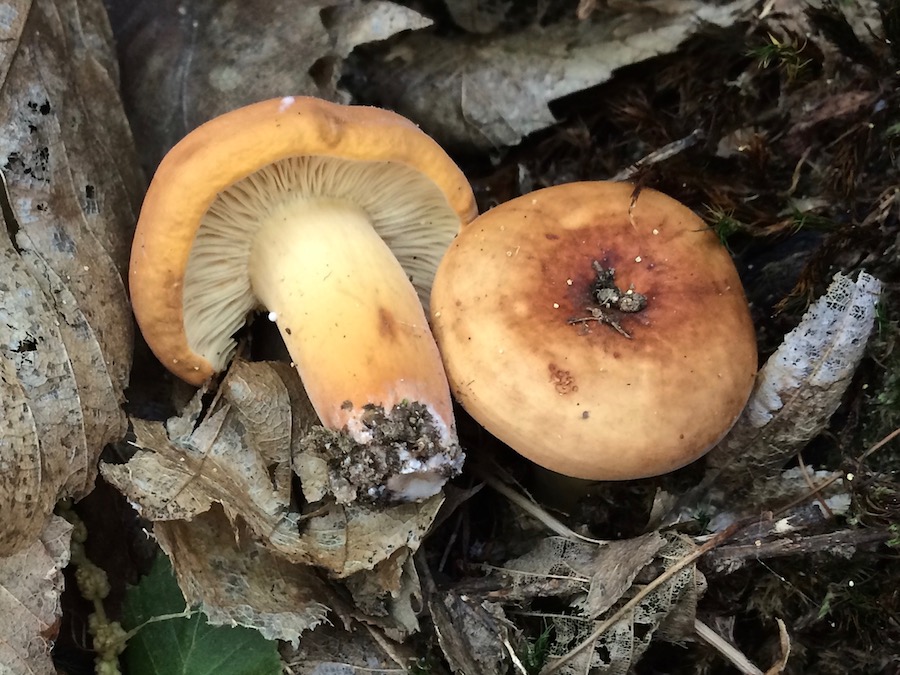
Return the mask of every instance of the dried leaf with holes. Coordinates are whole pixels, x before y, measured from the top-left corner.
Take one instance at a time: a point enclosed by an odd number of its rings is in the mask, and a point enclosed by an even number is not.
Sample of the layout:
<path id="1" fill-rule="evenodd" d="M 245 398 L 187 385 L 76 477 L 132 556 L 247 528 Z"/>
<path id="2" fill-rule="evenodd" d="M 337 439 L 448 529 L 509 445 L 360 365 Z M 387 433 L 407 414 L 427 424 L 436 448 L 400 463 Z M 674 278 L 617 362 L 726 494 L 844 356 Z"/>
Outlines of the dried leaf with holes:
<path id="1" fill-rule="evenodd" d="M 104 7 L 99 0 L 66 0 L 61 3 L 39 1 L 5 3 L 0 38 L 0 202 L 3 226 L 0 230 L 0 397 L 5 422 L 0 442 L 0 514 L 0 557 L 29 545 L 43 528 L 54 503 L 63 496 L 81 497 L 93 488 L 97 458 L 105 445 L 125 434 L 125 418 L 120 408 L 131 367 L 133 326 L 122 277 L 141 182 L 131 138 L 117 91 L 117 66 Z"/>
<path id="2" fill-rule="evenodd" d="M 419 504 L 401 504 L 394 506 L 339 505 L 331 497 L 312 503 L 291 492 L 291 476 L 283 468 L 290 465 L 302 437 L 316 419 L 308 403 L 301 400 L 302 388 L 295 371 L 286 363 L 249 363 L 237 360 L 220 386 L 219 396 L 207 411 L 201 408 L 202 389 L 182 415 L 164 424 L 132 419 L 139 451 L 124 465 L 103 464 L 103 477 L 127 496 L 146 518 L 153 521 L 190 521 L 214 508 L 222 508 L 231 529 L 249 536 L 273 554 L 289 562 L 317 566 L 331 576 L 342 578 L 374 567 L 395 555 L 401 560 L 419 547 L 443 500 L 439 495 Z M 398 578 L 403 572 L 400 565 L 392 569 Z"/>

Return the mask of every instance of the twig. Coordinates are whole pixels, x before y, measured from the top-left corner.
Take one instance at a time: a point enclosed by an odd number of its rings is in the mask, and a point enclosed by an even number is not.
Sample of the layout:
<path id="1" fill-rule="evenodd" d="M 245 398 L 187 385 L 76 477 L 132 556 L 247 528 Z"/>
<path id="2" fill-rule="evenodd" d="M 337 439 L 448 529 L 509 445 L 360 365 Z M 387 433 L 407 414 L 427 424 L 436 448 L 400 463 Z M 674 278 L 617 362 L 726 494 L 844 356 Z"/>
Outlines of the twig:
<path id="1" fill-rule="evenodd" d="M 644 167 L 662 162 L 694 145 L 701 140 L 705 138 L 705 132 L 701 129 L 694 129 L 689 135 L 665 145 L 650 153 L 636 162 L 615 174 L 610 180 L 613 181 L 621 181 L 626 180 L 632 176 Z"/>
<path id="2" fill-rule="evenodd" d="M 785 505 L 773 513 L 774 517 L 789 510 L 800 504 L 804 503 L 837 481 L 845 478 L 847 475 L 842 472 L 836 474 L 820 483 L 816 484 L 815 488 L 805 495 Z M 900 435 L 900 426 L 872 446 L 856 459 L 857 469 L 859 472 L 862 462 L 875 452 Z"/>
<path id="3" fill-rule="evenodd" d="M 783 672 L 786 667 L 791 650 L 791 645 L 789 636 L 784 622 L 780 617 L 777 621 L 779 629 L 780 644 L 782 653 L 781 658 L 766 671 L 765 675 L 778 675 Z"/>
<path id="4" fill-rule="evenodd" d="M 504 638 L 503 643 L 507 650 L 514 667 L 515 667 L 516 671 L 522 675 L 528 675 L 528 671 L 517 655 L 513 647 L 507 638 Z"/>
<path id="5" fill-rule="evenodd" d="M 826 516 L 829 518 L 834 518 L 834 513 L 828 505 L 826 500 L 821 493 L 820 489 L 816 486 L 802 457 L 802 453 L 798 453 L 797 457 L 800 470 L 803 478 L 810 490 L 812 491 Z"/>
<path id="6" fill-rule="evenodd" d="M 481 469 L 481 467 L 475 466 L 473 470 L 480 480 L 543 524 L 549 529 L 563 537 L 572 538 L 594 544 L 602 545 L 608 543 L 602 540 L 593 539 L 580 534 L 572 530 L 545 510 Z"/>
<path id="7" fill-rule="evenodd" d="M 739 671 L 745 675 L 764 675 L 762 671 L 757 667 L 736 647 L 722 637 L 710 627 L 698 619 L 695 619 L 694 625 L 696 633 L 699 638 L 717 651 L 735 666 Z"/>
<path id="8" fill-rule="evenodd" d="M 704 560 L 705 563 L 717 566 L 726 562 L 779 557 L 825 551 L 838 546 L 855 546 L 878 543 L 889 540 L 894 534 L 888 529 L 867 529 L 845 530 L 796 539 L 782 538 L 766 542 L 757 542 L 746 544 L 723 546 L 707 554 Z"/>
<path id="9" fill-rule="evenodd" d="M 359 623 L 365 627 L 375 642 L 379 645 L 386 655 L 398 665 L 405 668 L 407 661 L 399 656 L 387 639 L 381 632 L 360 617 L 355 617 Z"/>

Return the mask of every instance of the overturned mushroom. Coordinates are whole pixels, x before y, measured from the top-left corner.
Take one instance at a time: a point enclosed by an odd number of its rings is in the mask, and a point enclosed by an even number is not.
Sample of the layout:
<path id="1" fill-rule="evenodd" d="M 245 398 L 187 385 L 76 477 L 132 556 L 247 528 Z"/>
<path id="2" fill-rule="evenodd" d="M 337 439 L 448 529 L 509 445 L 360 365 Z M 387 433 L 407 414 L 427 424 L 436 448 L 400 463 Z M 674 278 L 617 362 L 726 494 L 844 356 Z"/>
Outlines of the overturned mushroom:
<path id="1" fill-rule="evenodd" d="M 465 177 L 441 148 L 407 119 L 386 110 L 336 105 L 319 99 L 286 97 L 257 103 L 216 118 L 193 131 L 170 151 L 156 171 L 143 205 L 132 249 L 130 280 L 134 311 L 146 341 L 163 364 L 181 378 L 197 386 L 225 367 L 235 349 L 234 335 L 252 311 L 265 308 L 277 325 L 320 419 L 329 430 L 344 430 L 362 456 L 356 459 L 375 468 L 353 485 L 376 497 L 419 498 L 433 494 L 461 464 L 446 377 L 419 298 L 427 299 L 436 264 L 461 225 L 475 216 L 474 198 Z M 400 430 L 400 438 L 384 437 L 385 419 Z"/>
<path id="2" fill-rule="evenodd" d="M 665 473 L 685 465 L 709 450 L 731 428 L 749 397 L 757 366 L 755 335 L 741 283 L 727 251 L 696 215 L 673 199 L 647 188 L 636 194 L 632 184 L 594 182 L 569 184 L 540 190 L 494 208 L 469 224 L 452 244 L 435 277 L 431 306 L 433 326 L 455 396 L 467 411 L 490 432 L 538 465 L 568 476 L 597 480 L 632 479 Z"/>

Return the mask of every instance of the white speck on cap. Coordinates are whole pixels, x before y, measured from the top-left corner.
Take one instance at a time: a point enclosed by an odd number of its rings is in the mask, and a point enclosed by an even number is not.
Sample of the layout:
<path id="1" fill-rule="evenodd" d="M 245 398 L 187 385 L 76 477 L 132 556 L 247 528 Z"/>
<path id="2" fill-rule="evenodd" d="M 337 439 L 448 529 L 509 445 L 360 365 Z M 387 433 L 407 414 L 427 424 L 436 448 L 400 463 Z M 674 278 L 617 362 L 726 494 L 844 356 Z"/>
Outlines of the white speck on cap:
<path id="1" fill-rule="evenodd" d="M 295 102 L 295 98 L 292 96 L 287 96 L 282 98 L 279 107 L 279 112 L 283 112 Z"/>

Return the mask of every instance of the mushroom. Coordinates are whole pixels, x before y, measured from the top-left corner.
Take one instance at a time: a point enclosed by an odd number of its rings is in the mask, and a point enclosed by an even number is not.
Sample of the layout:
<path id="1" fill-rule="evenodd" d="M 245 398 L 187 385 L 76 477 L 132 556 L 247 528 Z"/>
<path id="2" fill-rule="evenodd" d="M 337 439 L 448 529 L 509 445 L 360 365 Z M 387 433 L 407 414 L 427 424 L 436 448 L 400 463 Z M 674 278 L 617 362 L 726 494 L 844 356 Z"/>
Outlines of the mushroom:
<path id="1" fill-rule="evenodd" d="M 251 312 L 264 308 L 279 330 L 320 420 L 330 430 L 343 430 L 364 449 L 379 435 L 381 448 L 356 460 L 380 466 L 382 474 L 354 484 L 371 495 L 416 498 L 433 494 L 461 465 L 447 380 L 423 309 L 437 264 L 459 227 L 477 214 L 472 191 L 463 174 L 437 143 L 400 115 L 378 108 L 339 105 L 313 98 L 287 97 L 253 104 L 212 119 L 181 140 L 160 163 L 145 198 L 135 233 L 130 268 L 131 298 L 139 326 L 153 352 L 172 373 L 197 386 L 226 367 L 236 348 L 235 335 Z M 374 430 L 374 425 L 395 419 L 402 421 L 404 447 Z M 415 418 L 412 441 L 407 420 Z"/>
<path id="2" fill-rule="evenodd" d="M 544 468 L 570 477 L 593 480 L 627 480 L 658 475 L 684 466 L 712 448 L 736 421 L 750 394 L 757 367 L 756 341 L 748 306 L 733 261 L 714 233 L 688 208 L 661 193 L 622 183 L 582 182 L 541 189 L 498 206 L 467 225 L 448 250 L 437 272 L 431 299 L 432 325 L 455 397 L 477 422 L 513 449 Z"/>

